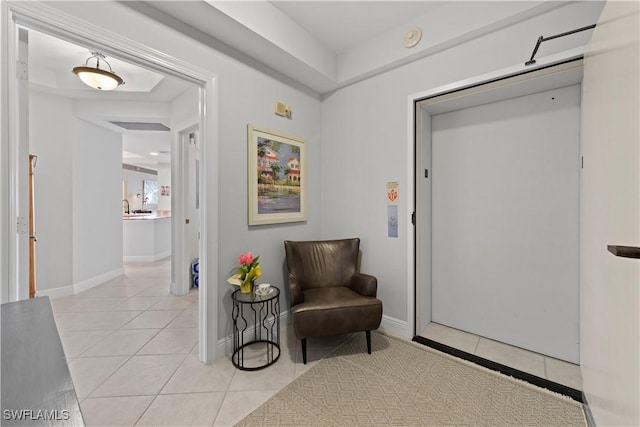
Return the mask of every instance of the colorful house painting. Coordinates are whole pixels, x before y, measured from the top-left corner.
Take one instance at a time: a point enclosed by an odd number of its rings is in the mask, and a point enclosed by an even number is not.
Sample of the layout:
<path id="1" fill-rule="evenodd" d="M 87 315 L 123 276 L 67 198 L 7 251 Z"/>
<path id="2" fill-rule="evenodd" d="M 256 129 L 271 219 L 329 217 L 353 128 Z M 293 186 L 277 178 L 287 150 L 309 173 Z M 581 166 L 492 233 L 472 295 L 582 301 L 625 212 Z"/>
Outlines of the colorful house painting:
<path id="1" fill-rule="evenodd" d="M 286 176 L 288 182 L 300 182 L 300 169 L 299 160 L 294 157 L 290 157 L 287 162 L 287 178 Z"/>
<path id="2" fill-rule="evenodd" d="M 258 156 L 258 177 L 264 180 L 273 181 L 277 179 L 273 166 L 278 165 L 280 161 L 275 153 L 271 149 L 264 147 L 264 156 Z"/>

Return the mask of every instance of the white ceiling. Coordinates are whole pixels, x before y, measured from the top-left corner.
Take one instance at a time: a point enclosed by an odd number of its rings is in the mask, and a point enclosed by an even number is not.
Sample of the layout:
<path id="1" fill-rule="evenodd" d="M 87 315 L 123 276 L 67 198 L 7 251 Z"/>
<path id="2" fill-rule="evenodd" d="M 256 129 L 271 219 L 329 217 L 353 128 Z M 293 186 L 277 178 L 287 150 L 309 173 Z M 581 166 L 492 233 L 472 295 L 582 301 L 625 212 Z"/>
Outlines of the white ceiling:
<path id="1" fill-rule="evenodd" d="M 262 69 L 278 78 L 284 77 L 304 86 L 321 95 L 326 95 L 337 89 L 427 56 L 453 45 L 464 42 L 553 9 L 567 5 L 567 1 L 216 1 L 212 0 L 178 1 L 122 2 L 127 6 L 193 36 L 219 50 L 242 61 L 258 61 Z M 407 48 L 402 43 L 404 34 L 415 28 L 422 30 L 422 39 L 415 47 Z M 534 34 L 531 41 L 532 48 L 540 34 Z M 523 51 L 523 62 L 529 53 Z"/>
<path id="2" fill-rule="evenodd" d="M 414 17 L 432 12 L 441 7 L 444 2 L 429 1 L 293 1 L 271 1 L 270 3 L 285 14 L 320 41 L 332 51 L 337 54 L 344 52 L 348 49 L 374 38 L 381 33 L 411 21 Z"/>
<path id="3" fill-rule="evenodd" d="M 110 57 L 105 58 L 113 70 L 124 79 L 125 84 L 111 91 L 100 91 L 86 86 L 70 71 L 76 66 L 83 65 L 93 50 L 90 46 L 84 47 L 29 29 L 29 77 L 31 89 L 77 100 L 78 109 L 75 113 L 78 117 L 123 135 L 123 162 L 156 170 L 158 163 L 170 163 L 170 132 L 158 131 L 130 131 L 111 124 L 110 121 L 141 121 L 140 117 L 145 117 L 145 122 L 169 124 L 168 114 L 157 113 L 148 108 L 133 115 L 136 103 L 152 103 L 167 106 L 156 110 L 169 110 L 168 103 L 193 85 L 169 76 L 165 76 L 144 68 Z M 119 107 L 123 101 L 133 107 L 126 109 Z M 100 69 L 109 69 L 102 62 Z M 95 66 L 95 60 L 91 60 L 88 65 Z M 159 155 L 150 155 L 151 151 Z"/>

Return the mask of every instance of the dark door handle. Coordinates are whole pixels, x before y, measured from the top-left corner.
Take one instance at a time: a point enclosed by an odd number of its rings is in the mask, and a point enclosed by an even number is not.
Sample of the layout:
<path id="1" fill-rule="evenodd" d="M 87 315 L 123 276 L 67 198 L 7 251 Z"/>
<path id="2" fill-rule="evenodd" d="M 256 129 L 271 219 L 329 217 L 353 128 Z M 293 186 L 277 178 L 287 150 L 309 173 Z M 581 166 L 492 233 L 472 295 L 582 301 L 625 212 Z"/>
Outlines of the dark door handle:
<path id="1" fill-rule="evenodd" d="M 640 247 L 630 246 L 608 245 L 607 249 L 613 254 L 620 257 L 631 258 L 640 258 Z"/>

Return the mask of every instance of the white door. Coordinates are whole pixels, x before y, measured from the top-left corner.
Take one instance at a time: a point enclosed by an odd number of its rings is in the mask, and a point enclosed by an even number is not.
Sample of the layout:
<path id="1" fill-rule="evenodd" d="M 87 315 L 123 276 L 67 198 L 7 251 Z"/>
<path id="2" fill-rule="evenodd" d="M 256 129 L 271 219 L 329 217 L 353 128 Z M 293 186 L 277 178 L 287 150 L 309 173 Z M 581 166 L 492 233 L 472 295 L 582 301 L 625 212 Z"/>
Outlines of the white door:
<path id="1" fill-rule="evenodd" d="M 189 219 L 189 223 L 186 228 L 186 249 L 188 254 L 188 258 L 192 260 L 199 257 L 200 219 L 200 201 L 199 170 L 200 166 L 199 143 L 200 139 L 198 130 L 196 129 L 188 133 L 187 144 L 187 153 L 185 157 L 187 161 L 186 168 L 188 183 L 187 206 L 186 212 Z"/>
<path id="2" fill-rule="evenodd" d="M 7 298 L 9 302 L 29 298 L 29 173 L 29 92 L 28 69 L 28 29 L 16 27 L 17 49 L 15 53 L 15 68 L 11 67 L 15 71 L 14 80 L 14 86 L 10 88 L 13 92 L 12 103 L 10 110 L 11 138 L 15 143 L 10 143 L 10 159 L 13 170 L 9 173 L 13 174 L 15 187 L 10 190 L 13 194 L 10 203 L 11 214 L 16 216 L 9 220 L 16 225 L 15 232 L 10 238 L 11 244 L 9 250 L 11 275 Z M 3 294 L 3 302 L 7 300 Z"/>
<path id="3" fill-rule="evenodd" d="M 566 87 L 432 116 L 432 321 L 575 363 L 579 363 L 579 172 L 580 85 Z"/>

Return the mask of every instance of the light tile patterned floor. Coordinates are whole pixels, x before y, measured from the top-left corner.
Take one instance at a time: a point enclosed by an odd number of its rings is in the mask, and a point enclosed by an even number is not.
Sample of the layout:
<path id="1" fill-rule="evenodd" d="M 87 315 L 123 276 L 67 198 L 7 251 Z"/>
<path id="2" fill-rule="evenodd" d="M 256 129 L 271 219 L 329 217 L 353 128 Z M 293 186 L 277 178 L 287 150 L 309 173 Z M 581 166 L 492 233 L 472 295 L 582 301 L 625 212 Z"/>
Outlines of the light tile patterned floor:
<path id="1" fill-rule="evenodd" d="M 303 365 L 300 347 L 286 324 L 281 324 L 281 355 L 276 364 L 263 370 L 251 372 L 236 370 L 228 357 L 221 358 L 211 365 L 202 365 L 197 358 L 198 294 L 195 289 L 185 296 L 179 297 L 169 294 L 170 259 L 154 263 L 126 264 L 124 276 L 76 295 L 52 300 L 53 309 L 72 377 L 87 426 L 232 426 L 313 365 L 348 337 L 308 340 L 308 365 Z"/>
<path id="2" fill-rule="evenodd" d="M 427 327 L 420 335 L 424 337 L 495 362 L 571 387 L 578 390 L 582 390 L 582 378 L 579 366 L 571 363 L 526 350 L 456 329 L 432 322 Z"/>

